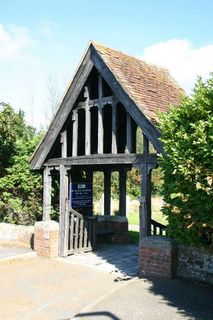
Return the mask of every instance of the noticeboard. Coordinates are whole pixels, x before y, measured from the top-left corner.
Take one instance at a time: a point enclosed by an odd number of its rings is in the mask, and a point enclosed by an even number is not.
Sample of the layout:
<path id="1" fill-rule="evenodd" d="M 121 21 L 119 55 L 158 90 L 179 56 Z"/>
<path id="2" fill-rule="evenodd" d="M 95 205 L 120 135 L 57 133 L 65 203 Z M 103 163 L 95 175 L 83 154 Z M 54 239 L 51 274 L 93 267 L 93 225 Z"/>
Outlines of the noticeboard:
<path id="1" fill-rule="evenodd" d="M 70 186 L 70 207 L 74 209 L 81 208 L 92 207 L 93 203 L 92 196 L 92 183 L 71 183 Z"/>

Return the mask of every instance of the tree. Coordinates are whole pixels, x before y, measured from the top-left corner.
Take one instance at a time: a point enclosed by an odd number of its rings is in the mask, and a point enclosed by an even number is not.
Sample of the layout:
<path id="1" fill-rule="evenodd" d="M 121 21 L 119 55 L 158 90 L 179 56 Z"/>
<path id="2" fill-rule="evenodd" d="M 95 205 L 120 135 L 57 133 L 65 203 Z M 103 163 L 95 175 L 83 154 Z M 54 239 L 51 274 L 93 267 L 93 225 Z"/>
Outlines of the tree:
<path id="1" fill-rule="evenodd" d="M 9 104 L 2 104 L 3 109 L 0 113 L 0 185 L 0 221 L 15 223 L 32 224 L 36 216 L 37 219 L 41 213 L 41 196 L 42 186 L 41 175 L 30 172 L 29 161 L 30 157 L 41 137 L 42 133 L 36 133 L 35 129 L 25 123 L 24 114 L 21 110 L 17 114 Z"/>
<path id="2" fill-rule="evenodd" d="M 165 204 L 163 212 L 167 217 L 169 223 L 168 230 L 169 235 L 181 242 L 185 242 L 190 244 L 207 245 L 213 246 L 213 73 L 210 78 L 206 83 L 199 77 L 191 97 L 183 97 L 181 102 L 179 108 L 171 107 L 168 113 L 160 116 L 160 128 L 162 135 L 161 139 L 164 144 L 164 148 L 167 155 L 161 159 L 161 165 L 163 169 L 164 177 L 163 192 Z"/>

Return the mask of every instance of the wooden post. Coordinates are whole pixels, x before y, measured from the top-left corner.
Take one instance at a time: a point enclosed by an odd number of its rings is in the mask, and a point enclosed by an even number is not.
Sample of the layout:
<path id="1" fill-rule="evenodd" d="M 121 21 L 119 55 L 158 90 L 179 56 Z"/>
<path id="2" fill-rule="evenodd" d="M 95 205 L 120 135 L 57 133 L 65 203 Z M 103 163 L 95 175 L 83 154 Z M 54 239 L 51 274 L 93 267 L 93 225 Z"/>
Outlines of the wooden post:
<path id="1" fill-rule="evenodd" d="M 85 155 L 90 155 L 91 153 L 91 117 L 89 103 L 90 96 L 89 92 L 89 88 L 87 85 L 84 89 L 84 98 L 86 98 L 85 105 Z"/>
<path id="2" fill-rule="evenodd" d="M 91 115 L 89 106 L 88 105 L 85 109 L 85 153 L 86 155 L 90 155 L 91 153 Z"/>
<path id="3" fill-rule="evenodd" d="M 145 155 L 149 154 L 149 141 L 143 132 L 143 154 Z"/>
<path id="4" fill-rule="evenodd" d="M 112 105 L 112 153 L 115 154 L 117 153 L 117 120 L 116 113 L 117 115 L 116 108 L 116 104 L 113 100 Z"/>
<path id="5" fill-rule="evenodd" d="M 102 102 L 103 92 L 102 81 L 102 77 L 99 73 L 98 80 L 98 96 L 99 100 L 98 109 L 98 154 L 103 154 L 103 142 L 104 136 L 103 131 L 103 107 Z"/>
<path id="6" fill-rule="evenodd" d="M 133 151 L 133 143 L 132 126 L 132 121 L 131 116 L 127 111 L 126 114 L 126 153 L 132 153 Z"/>
<path id="7" fill-rule="evenodd" d="M 62 132 L 61 133 L 61 141 L 60 139 L 61 145 L 61 156 L 62 158 L 66 158 L 67 156 L 67 130 L 66 130 Z"/>
<path id="8" fill-rule="evenodd" d="M 151 234 L 151 171 L 155 166 L 155 164 L 150 164 L 145 161 L 140 167 L 141 175 L 141 188 L 140 205 L 139 209 L 140 213 L 140 239 L 143 237 L 150 236 Z M 149 142 L 146 136 L 143 133 L 143 155 L 145 156 L 149 154 Z"/>
<path id="9" fill-rule="evenodd" d="M 47 167 L 46 166 L 43 172 L 43 221 L 47 221 L 50 220 L 51 208 L 51 193 L 52 183 L 51 168 Z"/>
<path id="10" fill-rule="evenodd" d="M 72 156 L 75 157 L 77 156 L 78 150 L 78 112 L 76 108 L 74 111 L 73 109 L 73 114 L 72 118 L 73 122 L 73 130 L 72 141 L 73 139 L 72 144 Z"/>
<path id="11" fill-rule="evenodd" d="M 141 166 L 141 186 L 140 207 L 139 209 L 140 213 L 140 239 L 143 237 L 150 236 L 151 234 L 151 169 L 150 169 L 148 164 L 144 162 Z"/>
<path id="12" fill-rule="evenodd" d="M 119 171 L 119 215 L 122 216 L 126 216 L 126 181 L 127 173 L 125 169 Z"/>
<path id="13" fill-rule="evenodd" d="M 91 183 L 92 185 L 92 189 L 93 187 L 93 173 L 92 169 L 88 169 L 86 172 L 86 176 L 87 182 Z M 93 215 L 93 204 L 92 202 L 92 207 L 90 208 L 88 208 L 88 215 L 91 216 Z M 92 198 L 93 196 L 93 189 L 92 191 Z"/>
<path id="14" fill-rule="evenodd" d="M 111 171 L 109 170 L 105 170 L 104 173 L 104 215 L 110 215 L 111 213 Z"/>
<path id="15" fill-rule="evenodd" d="M 68 248 L 68 212 L 66 206 L 67 206 L 68 194 L 68 181 L 67 170 L 64 165 L 60 165 L 59 169 L 60 173 L 60 200 L 59 209 L 60 214 L 59 223 L 59 232 L 60 236 L 59 241 L 59 256 L 67 256 Z"/>

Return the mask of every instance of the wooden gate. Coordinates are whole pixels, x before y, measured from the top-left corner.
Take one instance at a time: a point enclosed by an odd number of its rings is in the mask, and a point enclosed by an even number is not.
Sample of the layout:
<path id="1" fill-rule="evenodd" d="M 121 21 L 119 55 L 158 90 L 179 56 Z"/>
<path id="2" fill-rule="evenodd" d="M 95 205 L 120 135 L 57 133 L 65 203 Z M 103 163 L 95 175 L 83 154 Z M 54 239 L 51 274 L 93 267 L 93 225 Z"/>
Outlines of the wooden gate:
<path id="1" fill-rule="evenodd" d="M 86 217 L 74 210 L 74 209 L 70 208 L 69 211 L 69 220 L 68 241 L 68 254 L 72 254 L 76 252 L 86 252 L 90 251 L 95 250 L 96 246 L 96 218 L 94 217 Z"/>

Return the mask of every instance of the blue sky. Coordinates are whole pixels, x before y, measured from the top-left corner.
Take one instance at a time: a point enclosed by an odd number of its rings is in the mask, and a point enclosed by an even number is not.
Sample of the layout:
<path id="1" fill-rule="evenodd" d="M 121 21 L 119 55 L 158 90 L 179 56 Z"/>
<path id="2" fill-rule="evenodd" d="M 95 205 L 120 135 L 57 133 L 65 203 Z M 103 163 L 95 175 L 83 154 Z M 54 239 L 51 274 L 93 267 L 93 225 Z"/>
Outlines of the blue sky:
<path id="1" fill-rule="evenodd" d="M 88 43 L 92 39 L 111 47 L 125 52 L 153 63 L 165 66 L 169 69 L 171 73 L 187 92 L 192 88 L 197 75 L 207 76 L 213 69 L 213 2 L 209 0 L 198 1 L 168 1 L 110 0 L 106 1 L 86 0 L 37 1 L 13 0 L 0 0 L 0 68 L 1 72 L 0 85 L 0 101 L 11 103 L 16 109 L 20 108 L 25 111 L 28 121 L 35 126 L 46 126 L 51 116 L 51 106 L 52 102 L 62 96 L 68 81 L 71 77 Z"/>

